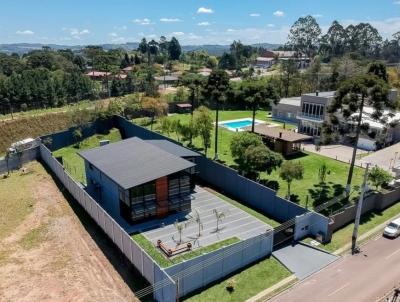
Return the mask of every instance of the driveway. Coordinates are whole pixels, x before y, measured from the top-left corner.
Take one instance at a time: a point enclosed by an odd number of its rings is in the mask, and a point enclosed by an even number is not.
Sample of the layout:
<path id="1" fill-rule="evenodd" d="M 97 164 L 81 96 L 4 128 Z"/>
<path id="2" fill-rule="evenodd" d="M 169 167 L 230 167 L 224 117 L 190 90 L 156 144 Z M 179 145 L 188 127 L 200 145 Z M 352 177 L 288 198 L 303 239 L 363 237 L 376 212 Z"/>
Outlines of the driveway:
<path id="1" fill-rule="evenodd" d="M 303 143 L 304 150 L 313 153 L 325 156 L 334 159 L 347 163 L 350 163 L 352 155 L 353 149 L 351 146 L 336 144 L 321 146 L 319 151 L 316 150 L 315 144 L 311 143 Z M 368 151 L 357 149 L 357 158 L 359 158 L 368 154 Z M 361 160 L 356 159 L 356 165 L 361 165 Z"/>
<path id="2" fill-rule="evenodd" d="M 391 167 L 400 165 L 399 164 L 400 150 L 400 143 L 391 146 L 380 150 L 373 153 L 367 156 L 362 158 L 361 162 L 365 164 L 370 162 L 372 166 L 378 166 L 386 170 L 391 171 Z"/>
<path id="3" fill-rule="evenodd" d="M 298 244 L 286 246 L 273 252 L 273 256 L 274 256 L 282 263 L 292 272 L 294 273 L 299 280 L 302 280 L 314 273 L 320 270 L 328 265 L 338 259 L 338 257 L 329 253 L 320 250 L 301 243 L 296 243 Z"/>
<path id="4" fill-rule="evenodd" d="M 314 301 L 335 302 L 339 301 L 344 302 L 348 301 L 355 302 L 370 302 L 380 301 L 381 298 L 392 290 L 394 286 L 399 286 L 400 276 L 400 238 L 392 240 L 379 236 L 363 246 L 360 254 L 353 256 L 349 254 L 343 257 L 319 272 L 307 278 L 292 288 L 271 300 L 274 302 L 290 302 Z"/>

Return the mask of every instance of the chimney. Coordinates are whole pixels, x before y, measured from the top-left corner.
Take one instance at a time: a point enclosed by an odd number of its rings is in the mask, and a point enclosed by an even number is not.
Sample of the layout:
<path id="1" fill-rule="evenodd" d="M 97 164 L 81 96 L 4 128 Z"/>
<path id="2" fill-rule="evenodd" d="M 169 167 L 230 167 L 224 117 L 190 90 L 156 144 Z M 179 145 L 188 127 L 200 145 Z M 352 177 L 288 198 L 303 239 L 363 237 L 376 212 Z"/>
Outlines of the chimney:
<path id="1" fill-rule="evenodd" d="M 319 91 L 317 90 L 315 94 L 317 95 L 315 96 L 319 96 Z"/>
<path id="2" fill-rule="evenodd" d="M 279 138 L 282 138 L 282 132 L 279 132 Z"/>

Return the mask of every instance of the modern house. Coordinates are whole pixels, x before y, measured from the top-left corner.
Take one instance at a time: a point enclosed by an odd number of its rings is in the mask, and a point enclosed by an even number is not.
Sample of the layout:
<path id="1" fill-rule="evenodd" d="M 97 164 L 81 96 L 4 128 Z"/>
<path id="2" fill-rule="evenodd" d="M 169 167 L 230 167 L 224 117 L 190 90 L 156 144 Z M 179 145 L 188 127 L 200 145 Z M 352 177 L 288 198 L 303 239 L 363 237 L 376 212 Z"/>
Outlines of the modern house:
<path id="1" fill-rule="evenodd" d="M 179 78 L 177 76 L 173 75 L 165 75 L 163 76 L 158 76 L 154 77 L 155 80 L 159 85 L 164 87 L 165 88 L 169 87 L 174 86 L 178 83 Z"/>
<path id="2" fill-rule="evenodd" d="M 310 59 L 295 51 L 279 51 L 265 50 L 261 52 L 260 57 L 256 59 L 258 60 L 259 58 L 272 59 L 272 64 L 275 64 L 280 61 L 289 60 L 293 60 L 298 63 L 298 68 L 301 68 L 300 69 L 309 67 L 311 61 Z"/>
<path id="3" fill-rule="evenodd" d="M 80 152 L 79 155 L 84 158 L 87 182 L 87 191 L 93 197 L 114 217 L 122 217 L 131 224 L 146 219 L 154 217 L 164 217 L 172 212 L 190 212 L 191 204 L 191 192 L 193 187 L 194 159 L 198 154 L 167 141 L 145 141 L 135 137 L 115 143 Z"/>
<path id="4" fill-rule="evenodd" d="M 301 145 L 304 141 L 308 141 L 312 139 L 312 137 L 294 132 L 275 127 L 271 127 L 265 124 L 259 124 L 255 126 L 254 132 L 262 137 L 264 143 L 272 150 L 276 152 L 280 153 L 285 156 L 289 156 L 301 152 Z M 246 130 L 250 131 L 252 127 L 246 127 Z"/>
<path id="5" fill-rule="evenodd" d="M 258 57 L 257 56 L 256 61 L 254 66 L 258 68 L 269 68 L 273 66 L 271 65 L 274 65 L 276 61 L 275 58 L 267 57 Z"/>
<path id="6" fill-rule="evenodd" d="M 281 99 L 279 103 L 275 105 L 276 104 L 272 104 L 272 118 L 279 121 L 284 122 L 290 122 L 288 123 L 298 124 L 298 121 L 297 117 L 299 113 L 301 106 L 301 97 L 294 97 L 290 98 L 285 98 Z"/>

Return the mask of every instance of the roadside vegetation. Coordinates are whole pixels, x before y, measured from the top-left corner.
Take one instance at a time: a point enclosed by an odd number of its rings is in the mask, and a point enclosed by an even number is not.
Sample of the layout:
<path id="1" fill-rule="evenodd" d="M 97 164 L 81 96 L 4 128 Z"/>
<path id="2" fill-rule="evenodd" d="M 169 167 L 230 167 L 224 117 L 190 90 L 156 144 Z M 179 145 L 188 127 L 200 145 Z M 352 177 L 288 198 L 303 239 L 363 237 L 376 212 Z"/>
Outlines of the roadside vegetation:
<path id="1" fill-rule="evenodd" d="M 226 302 L 240 302 L 245 301 L 262 291 L 290 276 L 291 274 L 282 264 L 273 257 L 270 257 L 238 272 L 200 292 L 195 292 L 192 296 L 184 298 L 184 301 L 191 302 L 213 301 Z"/>

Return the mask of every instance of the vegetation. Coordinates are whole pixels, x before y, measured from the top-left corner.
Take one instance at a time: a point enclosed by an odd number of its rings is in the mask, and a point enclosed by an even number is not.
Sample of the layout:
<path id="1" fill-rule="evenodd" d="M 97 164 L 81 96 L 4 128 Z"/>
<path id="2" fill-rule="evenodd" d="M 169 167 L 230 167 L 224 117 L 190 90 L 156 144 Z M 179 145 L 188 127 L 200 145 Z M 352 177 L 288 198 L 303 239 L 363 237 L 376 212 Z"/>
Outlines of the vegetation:
<path id="1" fill-rule="evenodd" d="M 208 149 L 211 145 L 211 133 L 213 126 L 213 121 L 210 113 L 212 113 L 205 107 L 203 106 L 199 108 L 194 112 L 194 124 L 201 139 L 205 155 L 207 156 L 207 151 Z"/>
<path id="2" fill-rule="evenodd" d="M 138 233 L 131 236 L 133 240 L 151 256 L 153 260 L 157 262 L 161 267 L 165 268 L 181 262 L 187 260 L 200 256 L 205 253 L 208 253 L 219 249 L 226 246 L 236 243 L 240 241 L 240 239 L 236 237 L 229 238 L 213 244 L 208 246 L 197 248 L 191 251 L 169 259 L 165 256 L 162 251 L 157 248 L 154 244 L 146 239 L 142 234 Z"/>
<path id="3" fill-rule="evenodd" d="M 377 191 L 383 186 L 388 184 L 393 178 L 393 177 L 390 173 L 383 169 L 379 167 L 373 167 L 369 173 L 368 177 L 368 181 L 375 187 Z"/>
<path id="4" fill-rule="evenodd" d="M 68 146 L 58 150 L 54 151 L 53 154 L 56 157 L 62 157 L 63 163 L 66 169 L 75 180 L 82 183 L 86 183 L 86 177 L 84 169 L 84 161 L 77 153 L 83 150 L 91 149 L 99 146 L 99 142 L 102 140 L 110 140 L 111 143 L 119 141 L 122 139 L 120 133 L 118 129 L 111 129 L 108 134 L 98 134 L 82 140 L 79 146 L 74 145 Z"/>
<path id="5" fill-rule="evenodd" d="M 303 179 L 304 175 L 304 166 L 299 162 L 291 161 L 287 161 L 282 164 L 280 171 L 280 176 L 283 180 L 287 182 L 287 198 L 291 200 L 291 192 L 290 190 L 293 180 L 299 180 Z"/>
<path id="6" fill-rule="evenodd" d="M 228 278 L 228 280 L 224 280 L 202 291 L 183 300 L 189 302 L 206 301 L 235 302 L 240 302 L 245 301 L 262 291 L 290 276 L 291 274 L 281 263 L 274 258 L 271 257 L 251 266 Z M 230 291 L 226 288 L 231 284 L 235 290 Z"/>

